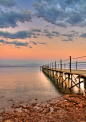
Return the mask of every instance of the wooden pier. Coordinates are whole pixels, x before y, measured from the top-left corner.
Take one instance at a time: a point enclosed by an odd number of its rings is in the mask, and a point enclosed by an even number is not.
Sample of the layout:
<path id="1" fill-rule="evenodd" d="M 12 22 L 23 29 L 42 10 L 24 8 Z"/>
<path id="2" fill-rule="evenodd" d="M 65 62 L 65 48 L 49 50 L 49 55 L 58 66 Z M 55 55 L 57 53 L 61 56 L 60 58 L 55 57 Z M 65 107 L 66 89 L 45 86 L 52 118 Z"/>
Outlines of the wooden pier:
<path id="1" fill-rule="evenodd" d="M 71 61 L 71 57 L 70 56 L 69 63 L 69 69 L 62 69 L 62 60 L 60 60 L 60 69 L 58 65 L 58 68 L 56 67 L 57 65 L 55 60 L 55 63 L 52 63 L 52 66 L 48 64 L 49 65 L 44 65 L 42 66 L 42 70 L 51 80 L 60 90 L 60 91 L 66 93 L 70 93 L 74 91 L 72 90 L 75 86 L 76 87 L 78 88 L 78 92 L 82 94 L 82 92 L 85 97 L 86 95 L 86 70 L 77 70 L 77 66 L 76 66 L 76 69 L 72 69 L 71 66 L 72 65 Z M 83 83 L 84 87 L 83 92 L 81 88 L 81 83 Z M 76 64 L 77 65 L 77 62 Z"/>

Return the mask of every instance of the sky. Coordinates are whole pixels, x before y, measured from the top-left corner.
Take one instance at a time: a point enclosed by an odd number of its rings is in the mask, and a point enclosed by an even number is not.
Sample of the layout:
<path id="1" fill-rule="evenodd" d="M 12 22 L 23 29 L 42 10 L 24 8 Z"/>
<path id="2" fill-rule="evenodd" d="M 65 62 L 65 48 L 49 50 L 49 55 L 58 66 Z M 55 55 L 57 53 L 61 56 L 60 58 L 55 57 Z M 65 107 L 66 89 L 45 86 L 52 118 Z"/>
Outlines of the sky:
<path id="1" fill-rule="evenodd" d="M 69 56 L 72 56 L 73 58 L 83 56 L 85 56 L 86 50 L 86 0 L 0 0 L 0 64 L 23 64 L 36 63 L 41 64 L 54 61 L 59 61 L 60 59 L 64 60 L 69 58 Z"/>

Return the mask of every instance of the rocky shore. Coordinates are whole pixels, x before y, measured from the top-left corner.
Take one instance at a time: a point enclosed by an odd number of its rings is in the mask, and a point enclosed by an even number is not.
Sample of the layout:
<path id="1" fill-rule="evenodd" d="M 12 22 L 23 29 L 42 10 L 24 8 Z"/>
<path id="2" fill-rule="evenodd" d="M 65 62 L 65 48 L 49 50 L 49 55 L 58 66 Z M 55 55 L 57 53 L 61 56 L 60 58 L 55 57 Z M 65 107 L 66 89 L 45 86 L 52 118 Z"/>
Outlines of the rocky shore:
<path id="1" fill-rule="evenodd" d="M 83 95 L 68 94 L 63 96 L 63 99 L 59 99 L 59 101 L 57 97 L 54 101 L 52 100 L 47 101 L 47 103 L 45 104 L 41 104 L 37 103 L 37 99 L 35 99 L 36 102 L 25 105 L 22 105 L 22 103 L 18 104 L 12 104 L 13 111 L 10 112 L 4 111 L 0 113 L 0 122 L 86 122 L 86 97 L 81 96 Z"/>

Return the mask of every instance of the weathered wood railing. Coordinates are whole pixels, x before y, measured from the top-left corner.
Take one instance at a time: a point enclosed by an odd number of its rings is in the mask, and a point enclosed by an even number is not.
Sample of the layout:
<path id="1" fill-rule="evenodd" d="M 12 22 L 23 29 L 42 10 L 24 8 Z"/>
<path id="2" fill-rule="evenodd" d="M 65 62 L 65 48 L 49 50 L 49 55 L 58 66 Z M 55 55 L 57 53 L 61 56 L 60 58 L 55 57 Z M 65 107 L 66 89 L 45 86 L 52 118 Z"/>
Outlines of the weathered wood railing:
<path id="1" fill-rule="evenodd" d="M 72 69 L 71 57 L 70 55 L 70 59 L 69 59 L 64 61 L 68 61 L 68 60 L 70 61 L 69 64 L 69 69 L 65 67 L 65 63 L 64 66 L 64 70 L 63 67 L 62 60 L 60 60 L 60 64 L 59 65 L 58 63 L 58 69 L 57 67 L 56 60 L 54 64 L 53 62 L 51 66 L 51 63 L 46 65 L 44 65 L 41 67 L 43 72 L 53 81 L 51 82 L 54 82 L 57 87 L 60 88 L 61 91 L 67 93 L 73 92 L 72 88 L 73 89 L 75 87 L 77 87 L 79 92 L 79 93 L 83 93 L 86 97 L 86 70 L 81 70 L 77 70 L 77 60 L 76 63 L 76 69 Z M 83 91 L 81 88 L 81 85 L 79 84 L 83 83 L 84 85 Z M 79 58 L 81 58 L 80 56 Z M 83 68 L 85 69 L 85 67 Z M 60 67 L 59 66 L 60 65 Z"/>

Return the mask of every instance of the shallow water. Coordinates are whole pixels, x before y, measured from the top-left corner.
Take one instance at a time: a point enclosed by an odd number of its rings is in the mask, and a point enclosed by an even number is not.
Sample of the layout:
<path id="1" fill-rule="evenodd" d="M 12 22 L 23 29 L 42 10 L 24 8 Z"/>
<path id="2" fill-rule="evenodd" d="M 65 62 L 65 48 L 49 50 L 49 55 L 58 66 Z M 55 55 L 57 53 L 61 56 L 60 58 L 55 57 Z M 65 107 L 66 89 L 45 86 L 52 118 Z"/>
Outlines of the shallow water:
<path id="1" fill-rule="evenodd" d="M 39 67 L 0 67 L 0 111 L 8 110 L 10 109 L 10 105 L 12 105 L 14 103 L 20 103 L 18 102 L 28 103 L 30 101 L 34 102 L 37 97 L 38 101 L 37 99 L 38 102 L 43 102 L 48 101 L 48 100 L 53 98 L 58 97 L 58 98 L 62 96 L 61 95 L 51 82 L 40 69 Z"/>

